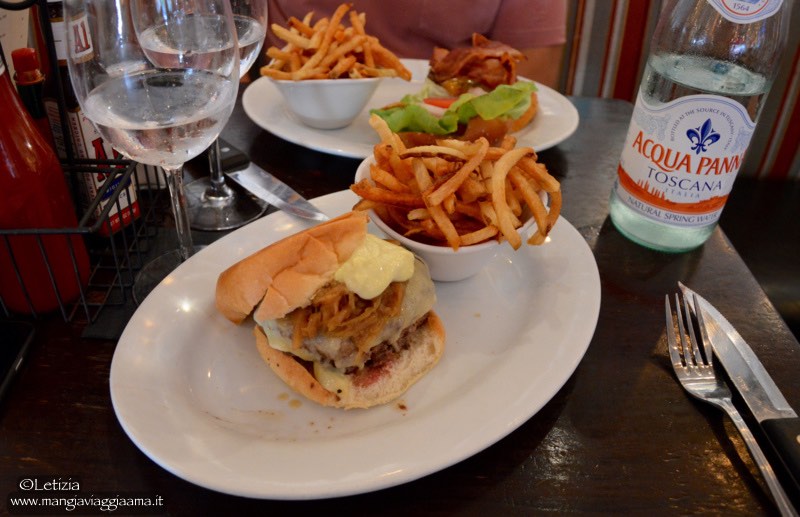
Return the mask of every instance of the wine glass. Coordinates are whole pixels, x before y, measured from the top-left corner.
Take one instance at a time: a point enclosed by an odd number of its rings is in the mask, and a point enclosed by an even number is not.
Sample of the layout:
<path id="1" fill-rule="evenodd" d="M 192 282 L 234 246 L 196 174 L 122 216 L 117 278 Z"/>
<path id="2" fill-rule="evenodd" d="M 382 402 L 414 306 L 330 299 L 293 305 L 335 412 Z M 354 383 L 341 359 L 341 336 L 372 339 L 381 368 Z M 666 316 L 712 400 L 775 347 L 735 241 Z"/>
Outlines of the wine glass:
<path id="1" fill-rule="evenodd" d="M 128 158 L 145 164 L 161 166 L 165 171 L 179 244 L 178 249 L 147 263 L 137 275 L 133 290 L 135 301 L 140 302 L 153 287 L 194 252 L 186 209 L 182 175 L 183 163 L 198 155 L 214 141 L 229 118 L 237 97 L 239 73 L 239 49 L 229 0 L 172 0 L 168 2 L 147 0 L 66 0 L 65 13 L 69 71 L 76 96 L 86 117 L 93 122 L 104 139 Z"/>
<path id="2" fill-rule="evenodd" d="M 209 149 L 209 175 L 186 184 L 186 192 L 190 223 L 192 227 L 199 230 L 216 231 L 227 230 L 240 227 L 262 215 L 268 207 L 266 203 L 248 192 L 232 188 L 226 184 L 220 161 L 219 139 L 215 141 Z M 240 57 L 239 77 L 244 77 L 255 61 L 262 47 L 266 35 L 267 19 L 267 0 L 230 0 L 239 43 Z"/>

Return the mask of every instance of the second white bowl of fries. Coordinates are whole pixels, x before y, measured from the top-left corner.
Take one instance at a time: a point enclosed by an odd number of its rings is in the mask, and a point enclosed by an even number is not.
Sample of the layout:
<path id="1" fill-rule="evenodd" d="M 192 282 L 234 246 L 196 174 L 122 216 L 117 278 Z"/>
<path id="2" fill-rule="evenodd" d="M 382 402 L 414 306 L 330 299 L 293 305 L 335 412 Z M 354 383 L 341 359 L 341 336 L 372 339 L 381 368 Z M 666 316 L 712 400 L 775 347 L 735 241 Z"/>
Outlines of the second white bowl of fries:
<path id="1" fill-rule="evenodd" d="M 272 80 L 282 95 L 291 113 L 305 125 L 318 129 L 336 129 L 348 126 L 363 109 L 373 94 L 379 83 L 380 78 L 366 78 L 362 79 L 324 79 L 299 81 L 285 80 Z"/>
<path id="2" fill-rule="evenodd" d="M 378 39 L 365 32 L 366 16 L 353 9 L 352 3 L 342 3 L 330 17 L 314 18 L 314 12 L 308 13 L 302 21 L 291 16 L 287 28 L 272 23 L 271 31 L 286 43 L 283 48 L 271 47 L 266 50 L 271 62 L 260 69 L 261 75 L 271 78 L 285 100 L 291 112 L 304 124 L 317 129 L 336 129 L 348 126 L 362 110 L 374 93 L 381 79 L 387 77 L 398 77 L 407 81 L 411 79 L 411 73 L 392 52 L 382 46 Z"/>
<path id="3" fill-rule="evenodd" d="M 561 205 L 560 185 L 537 160 L 532 148 L 516 148 L 512 139 L 505 141 L 503 146 L 492 146 L 483 138 L 473 142 L 444 139 L 433 145 L 406 147 L 399 136 L 391 132 L 382 120 L 374 114 L 369 120 L 380 136 L 382 142 L 375 146 L 374 154 L 363 161 L 357 169 L 354 183 L 350 188 L 362 199 L 354 208 L 369 210 L 373 222 L 385 233 L 415 253 L 428 263 L 432 278 L 439 281 L 458 281 L 476 274 L 507 244 L 516 249 L 526 242 L 532 245 L 542 244 L 558 218 Z"/>

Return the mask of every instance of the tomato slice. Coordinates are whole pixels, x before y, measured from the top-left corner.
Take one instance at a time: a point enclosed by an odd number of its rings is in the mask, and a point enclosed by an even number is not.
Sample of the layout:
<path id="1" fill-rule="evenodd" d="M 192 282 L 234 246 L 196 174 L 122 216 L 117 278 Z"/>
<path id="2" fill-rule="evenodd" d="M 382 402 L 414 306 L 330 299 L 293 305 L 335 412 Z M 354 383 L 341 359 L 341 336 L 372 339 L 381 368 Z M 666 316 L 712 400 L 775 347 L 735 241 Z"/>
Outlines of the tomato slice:
<path id="1" fill-rule="evenodd" d="M 451 98 L 426 98 L 422 101 L 427 104 L 445 109 L 448 109 L 458 98 L 453 97 Z"/>

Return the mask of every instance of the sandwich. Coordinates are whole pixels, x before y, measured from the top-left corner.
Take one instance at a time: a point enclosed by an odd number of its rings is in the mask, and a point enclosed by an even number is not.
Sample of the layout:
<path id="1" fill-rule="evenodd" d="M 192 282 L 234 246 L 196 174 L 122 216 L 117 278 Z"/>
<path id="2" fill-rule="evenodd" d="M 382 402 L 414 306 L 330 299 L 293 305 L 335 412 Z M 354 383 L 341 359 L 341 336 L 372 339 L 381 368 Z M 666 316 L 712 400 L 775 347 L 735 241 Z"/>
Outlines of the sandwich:
<path id="1" fill-rule="evenodd" d="M 472 46 L 453 49 L 436 48 L 430 60 L 429 73 L 420 92 L 405 96 L 401 101 L 372 111 L 385 120 L 392 132 L 399 133 L 408 146 L 432 144 L 435 138 L 453 137 L 465 140 L 475 140 L 483 136 L 493 145 L 501 141 L 506 134 L 518 131 L 530 123 L 536 115 L 538 105 L 535 82 L 517 80 L 517 63 L 525 58 L 521 52 L 500 42 L 490 40 L 477 33 L 472 37 Z"/>
<path id="2" fill-rule="evenodd" d="M 366 408 L 395 400 L 436 365 L 444 350 L 445 332 L 440 320 L 432 309 L 436 299 L 434 286 L 425 263 L 397 244 L 367 233 L 368 216 L 365 212 L 355 211 L 285 238 L 245 258 L 221 273 L 216 284 L 216 308 L 230 321 L 238 324 L 253 316 L 256 345 L 261 357 L 277 376 L 298 393 L 322 405 L 343 408 Z"/>

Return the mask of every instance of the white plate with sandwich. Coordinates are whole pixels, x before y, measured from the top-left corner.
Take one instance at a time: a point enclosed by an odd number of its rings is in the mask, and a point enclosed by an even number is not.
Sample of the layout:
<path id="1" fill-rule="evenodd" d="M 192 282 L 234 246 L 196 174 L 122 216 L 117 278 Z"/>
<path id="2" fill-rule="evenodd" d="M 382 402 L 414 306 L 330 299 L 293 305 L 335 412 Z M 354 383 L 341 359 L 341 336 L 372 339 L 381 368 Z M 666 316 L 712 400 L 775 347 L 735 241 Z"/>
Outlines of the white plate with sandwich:
<path id="1" fill-rule="evenodd" d="M 412 72 L 412 80 L 408 82 L 395 78 L 383 80 L 362 112 L 350 125 L 344 128 L 328 130 L 316 129 L 305 125 L 292 115 L 279 91 L 269 78 L 261 77 L 248 86 L 242 97 L 243 108 L 248 116 L 262 128 L 286 140 L 321 152 L 355 158 L 364 158 L 371 155 L 378 138 L 368 122 L 370 110 L 380 108 L 400 100 L 404 95 L 418 93 L 428 72 L 428 60 L 402 59 L 403 64 Z M 513 134 L 518 140 L 518 146 L 528 146 L 539 152 L 559 144 L 573 134 L 579 124 L 579 115 L 575 107 L 567 98 L 547 86 L 537 83 L 539 104 L 537 115 L 529 125 Z"/>
<path id="2" fill-rule="evenodd" d="M 215 286 L 220 272 L 257 250 L 310 225 L 278 211 L 224 237 L 193 256 L 165 279 L 139 307 L 119 340 L 111 366 L 110 389 L 115 413 L 129 438 L 154 462 L 185 480 L 216 491 L 248 497 L 276 499 L 314 499 L 358 494 L 404 484 L 455 464 L 496 443 L 537 413 L 561 388 L 575 370 L 592 339 L 600 308 L 600 280 L 593 254 L 580 234 L 561 217 L 544 245 L 503 250 L 479 274 L 461 282 L 436 283 L 436 310 L 448 335 L 444 352 L 437 365 L 398 399 L 369 409 L 342 409 L 321 406 L 291 391 L 259 357 L 251 324 L 234 325 L 215 309 Z M 349 211 L 358 198 L 346 190 L 312 201 L 331 217 Z"/>

